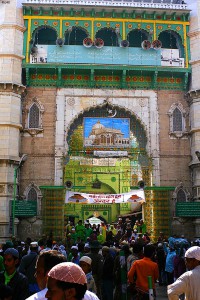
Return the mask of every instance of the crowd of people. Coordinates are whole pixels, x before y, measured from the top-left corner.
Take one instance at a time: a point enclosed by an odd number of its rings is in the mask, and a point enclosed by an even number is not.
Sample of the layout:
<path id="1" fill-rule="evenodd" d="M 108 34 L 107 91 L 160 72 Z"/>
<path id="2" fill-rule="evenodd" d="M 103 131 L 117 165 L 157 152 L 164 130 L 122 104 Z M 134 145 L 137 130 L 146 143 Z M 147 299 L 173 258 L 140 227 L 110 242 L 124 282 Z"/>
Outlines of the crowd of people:
<path id="1" fill-rule="evenodd" d="M 51 234 L 48 238 L 44 235 L 37 241 L 33 241 L 28 237 L 24 243 L 15 239 L 8 241 L 1 247 L 0 264 L 0 300 L 37 300 L 41 299 L 64 300 L 116 300 L 120 299 L 135 300 L 144 300 L 149 299 L 149 291 L 153 290 L 151 299 L 156 298 L 156 284 L 167 286 L 169 300 L 187 299 L 200 300 L 200 288 L 197 283 L 200 278 L 200 245 L 192 245 L 183 237 L 167 237 L 161 232 L 156 242 L 152 242 L 146 230 L 146 226 L 143 220 L 137 220 L 133 225 L 129 219 L 123 221 L 120 217 L 116 225 L 107 225 L 103 222 L 98 226 L 92 226 L 86 221 L 84 225 L 81 219 L 76 225 L 69 221 L 66 227 L 66 238 L 54 240 Z M 150 290 L 149 281 L 152 285 Z"/>

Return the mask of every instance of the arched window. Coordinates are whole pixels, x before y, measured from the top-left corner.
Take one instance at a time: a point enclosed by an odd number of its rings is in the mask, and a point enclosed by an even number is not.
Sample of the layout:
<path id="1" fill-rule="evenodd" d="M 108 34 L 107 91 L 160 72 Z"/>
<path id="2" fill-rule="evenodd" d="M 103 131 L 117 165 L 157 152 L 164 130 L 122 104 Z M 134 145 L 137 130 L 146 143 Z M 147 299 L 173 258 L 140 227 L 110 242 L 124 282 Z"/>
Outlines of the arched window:
<path id="1" fill-rule="evenodd" d="M 183 121 L 182 112 L 177 108 L 175 108 L 173 112 L 173 131 L 182 131 L 183 129 Z"/>
<path id="2" fill-rule="evenodd" d="M 32 135 L 36 135 L 41 133 L 42 131 L 43 133 L 42 122 L 42 115 L 44 112 L 44 107 L 40 101 L 38 101 L 37 97 L 34 97 L 31 102 L 26 108 L 27 115 L 26 122 L 25 126 L 24 131 L 27 132 Z"/>
<path id="3" fill-rule="evenodd" d="M 187 197 L 185 191 L 183 189 L 179 189 L 177 193 L 177 202 L 186 202 L 187 201 Z"/>
<path id="4" fill-rule="evenodd" d="M 118 37 L 115 30 L 111 28 L 103 28 L 99 30 L 96 34 L 95 38 L 101 38 L 104 42 L 104 46 L 119 46 L 118 39 Z"/>
<path id="5" fill-rule="evenodd" d="M 36 30 L 33 35 L 33 46 L 38 45 L 56 45 L 57 33 L 55 29 L 53 28 L 48 27 L 44 26 L 46 27 L 41 27 L 37 29 Z"/>
<path id="6" fill-rule="evenodd" d="M 87 31 L 79 27 L 75 27 L 75 26 L 73 27 L 68 29 L 65 34 L 65 45 L 83 45 L 83 40 L 88 36 Z"/>
<path id="7" fill-rule="evenodd" d="M 145 30 L 135 29 L 131 31 L 130 31 L 128 35 L 127 34 L 127 39 L 129 42 L 129 47 L 141 47 L 141 45 L 144 40 L 148 40 L 148 34 Z"/>
<path id="8" fill-rule="evenodd" d="M 180 57 L 184 57 L 184 48 L 182 42 L 182 40 L 179 34 L 178 34 L 174 31 L 170 30 L 166 30 L 160 33 L 158 38 L 162 43 L 162 48 L 167 49 L 178 49 Z"/>
<path id="9" fill-rule="evenodd" d="M 37 201 L 38 199 L 37 192 L 35 188 L 33 186 L 28 192 L 27 197 L 27 201 Z"/>
<path id="10" fill-rule="evenodd" d="M 26 188 L 24 191 L 24 199 L 27 201 L 35 201 L 37 204 L 37 215 L 40 215 L 41 213 L 41 203 L 42 195 L 40 190 L 34 183 L 30 183 Z"/>
<path id="11" fill-rule="evenodd" d="M 177 103 L 172 105 L 168 113 L 170 120 L 170 127 L 169 134 L 179 138 L 187 134 L 186 127 L 186 116 L 187 114 L 183 107 L 181 103 Z"/>
<path id="12" fill-rule="evenodd" d="M 31 128 L 40 128 L 40 110 L 37 104 L 35 103 L 30 107 L 29 112 L 29 118 L 28 127 Z"/>

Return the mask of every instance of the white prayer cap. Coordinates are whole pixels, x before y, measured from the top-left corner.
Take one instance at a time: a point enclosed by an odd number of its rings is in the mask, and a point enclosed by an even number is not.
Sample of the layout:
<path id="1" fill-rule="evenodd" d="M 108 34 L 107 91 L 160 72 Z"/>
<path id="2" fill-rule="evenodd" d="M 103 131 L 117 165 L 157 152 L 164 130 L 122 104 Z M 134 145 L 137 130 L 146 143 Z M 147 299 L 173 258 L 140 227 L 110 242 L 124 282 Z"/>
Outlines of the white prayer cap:
<path id="1" fill-rule="evenodd" d="M 72 245 L 71 250 L 76 249 L 74 250 L 78 250 L 78 247 L 77 246 L 73 246 Z"/>
<path id="2" fill-rule="evenodd" d="M 82 256 L 79 261 L 81 262 L 82 261 L 90 265 L 91 265 L 92 261 L 92 259 L 90 257 L 86 256 Z"/>
<path id="3" fill-rule="evenodd" d="M 49 271 L 48 276 L 57 280 L 72 283 L 76 283 L 82 285 L 83 285 L 87 283 L 87 280 L 85 274 L 81 268 L 81 267 L 73 263 L 69 262 L 64 262 L 55 266 Z"/>
<path id="4" fill-rule="evenodd" d="M 185 256 L 187 258 L 194 258 L 199 261 L 200 261 L 200 247 L 198 246 L 194 246 L 190 248 L 186 251 Z"/>

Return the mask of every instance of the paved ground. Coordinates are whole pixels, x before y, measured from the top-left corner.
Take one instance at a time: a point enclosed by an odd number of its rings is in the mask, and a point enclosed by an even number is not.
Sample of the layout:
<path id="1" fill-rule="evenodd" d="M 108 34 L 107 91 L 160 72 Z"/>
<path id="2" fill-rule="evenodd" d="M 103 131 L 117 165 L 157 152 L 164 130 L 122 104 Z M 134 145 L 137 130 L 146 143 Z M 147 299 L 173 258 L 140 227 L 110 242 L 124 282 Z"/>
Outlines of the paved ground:
<path id="1" fill-rule="evenodd" d="M 155 299 L 160 300 L 164 300 L 168 299 L 167 294 L 167 287 L 165 286 L 160 286 L 157 284 L 156 286 L 157 298 Z"/>

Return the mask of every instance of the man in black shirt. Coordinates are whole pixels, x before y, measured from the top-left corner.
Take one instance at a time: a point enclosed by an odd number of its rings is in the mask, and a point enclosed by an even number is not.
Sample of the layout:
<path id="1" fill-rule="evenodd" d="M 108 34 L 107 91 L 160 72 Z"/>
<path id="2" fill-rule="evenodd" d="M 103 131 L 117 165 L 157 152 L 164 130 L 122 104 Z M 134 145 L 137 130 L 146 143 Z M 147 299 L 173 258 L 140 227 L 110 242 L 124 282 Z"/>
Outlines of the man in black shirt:
<path id="1" fill-rule="evenodd" d="M 21 273 L 17 271 L 17 266 L 19 262 L 19 253 L 16 249 L 12 248 L 8 248 L 4 253 L 4 263 L 5 271 L 1 272 L 0 273 L 0 284 L 4 284 L 10 286 L 15 300 L 24 300 L 28 297 L 29 293 L 28 284 L 28 280 L 26 276 L 25 276 Z"/>

